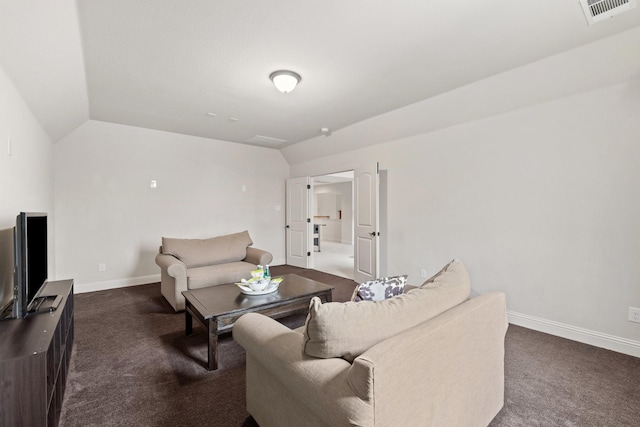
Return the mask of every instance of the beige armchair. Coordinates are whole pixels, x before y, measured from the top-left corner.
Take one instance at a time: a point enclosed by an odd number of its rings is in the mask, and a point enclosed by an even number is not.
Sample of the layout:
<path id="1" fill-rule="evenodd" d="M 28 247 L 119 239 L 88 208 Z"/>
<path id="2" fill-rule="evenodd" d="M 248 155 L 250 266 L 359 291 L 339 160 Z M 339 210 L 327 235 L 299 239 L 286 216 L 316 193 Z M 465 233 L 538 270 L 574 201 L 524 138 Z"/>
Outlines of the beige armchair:
<path id="1" fill-rule="evenodd" d="M 434 281 L 387 300 L 322 304 L 318 299 L 312 300 L 305 327 L 293 331 L 275 320 L 257 313 L 246 314 L 237 321 L 233 330 L 234 339 L 246 350 L 246 392 L 247 410 L 261 427 L 337 426 L 434 427 L 446 426 L 477 427 L 487 426 L 504 405 L 504 344 L 507 322 L 505 294 L 497 292 L 485 294 L 469 299 L 470 285 L 466 271 L 458 262 Z"/>
<path id="2" fill-rule="evenodd" d="M 272 254 L 266 251 L 251 247 L 253 243 L 247 230 L 239 233 L 205 239 L 190 239 L 162 238 L 162 245 L 156 258 L 156 264 L 161 268 L 161 293 L 173 308 L 177 312 L 185 309 L 185 302 L 182 291 L 235 282 L 243 278 L 247 279 L 251 277 L 250 272 L 260 265 L 265 265 L 271 263 L 273 259 Z"/>

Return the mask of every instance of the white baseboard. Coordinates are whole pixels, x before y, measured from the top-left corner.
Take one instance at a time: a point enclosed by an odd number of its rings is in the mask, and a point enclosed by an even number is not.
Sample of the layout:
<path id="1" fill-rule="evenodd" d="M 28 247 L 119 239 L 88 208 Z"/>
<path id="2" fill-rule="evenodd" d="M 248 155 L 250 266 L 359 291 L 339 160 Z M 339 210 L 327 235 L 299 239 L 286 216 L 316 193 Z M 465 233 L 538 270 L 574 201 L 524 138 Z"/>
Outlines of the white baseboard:
<path id="1" fill-rule="evenodd" d="M 160 274 L 153 275 L 131 278 L 119 279 L 101 282 L 85 283 L 78 284 L 77 281 L 74 285 L 74 293 L 82 293 L 113 289 L 146 284 L 151 283 L 160 282 Z"/>
<path id="2" fill-rule="evenodd" d="M 509 323 L 542 332 L 583 343 L 629 355 L 637 357 L 640 357 L 640 342 L 603 333 L 531 316 L 507 310 Z"/>

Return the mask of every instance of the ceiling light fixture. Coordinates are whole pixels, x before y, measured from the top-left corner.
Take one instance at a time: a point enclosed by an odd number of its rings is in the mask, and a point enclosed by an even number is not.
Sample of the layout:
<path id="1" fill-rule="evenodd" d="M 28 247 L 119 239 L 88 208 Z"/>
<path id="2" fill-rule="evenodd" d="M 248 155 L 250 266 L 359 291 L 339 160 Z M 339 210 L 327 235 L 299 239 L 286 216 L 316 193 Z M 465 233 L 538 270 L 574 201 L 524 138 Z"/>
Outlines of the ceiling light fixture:
<path id="1" fill-rule="evenodd" d="M 288 93 L 294 90 L 297 85 L 301 80 L 301 76 L 293 71 L 285 70 L 279 70 L 270 74 L 269 78 L 270 78 L 278 90 L 283 93 Z"/>

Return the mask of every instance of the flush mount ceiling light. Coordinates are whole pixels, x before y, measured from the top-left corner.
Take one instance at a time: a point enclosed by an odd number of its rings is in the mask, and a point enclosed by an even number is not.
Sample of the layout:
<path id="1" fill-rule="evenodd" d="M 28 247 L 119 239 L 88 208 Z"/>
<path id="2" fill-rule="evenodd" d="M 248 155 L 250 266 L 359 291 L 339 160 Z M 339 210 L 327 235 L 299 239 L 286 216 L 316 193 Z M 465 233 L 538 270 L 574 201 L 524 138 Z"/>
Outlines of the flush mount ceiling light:
<path id="1" fill-rule="evenodd" d="M 288 93 L 294 90 L 297 85 L 301 80 L 300 75 L 292 71 L 286 70 L 279 70 L 270 74 L 269 78 L 271 79 L 278 90 L 283 93 Z"/>

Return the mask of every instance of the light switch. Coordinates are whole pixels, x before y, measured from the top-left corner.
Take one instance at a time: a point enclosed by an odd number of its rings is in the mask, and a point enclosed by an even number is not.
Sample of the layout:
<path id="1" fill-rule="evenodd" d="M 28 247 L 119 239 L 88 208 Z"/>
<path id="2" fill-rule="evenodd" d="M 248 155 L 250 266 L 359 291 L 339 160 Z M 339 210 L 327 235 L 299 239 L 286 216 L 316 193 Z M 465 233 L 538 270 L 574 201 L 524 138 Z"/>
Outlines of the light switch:
<path id="1" fill-rule="evenodd" d="M 157 188 L 157 184 L 156 180 L 151 180 L 150 184 L 150 188 L 155 188 L 153 189 Z"/>

